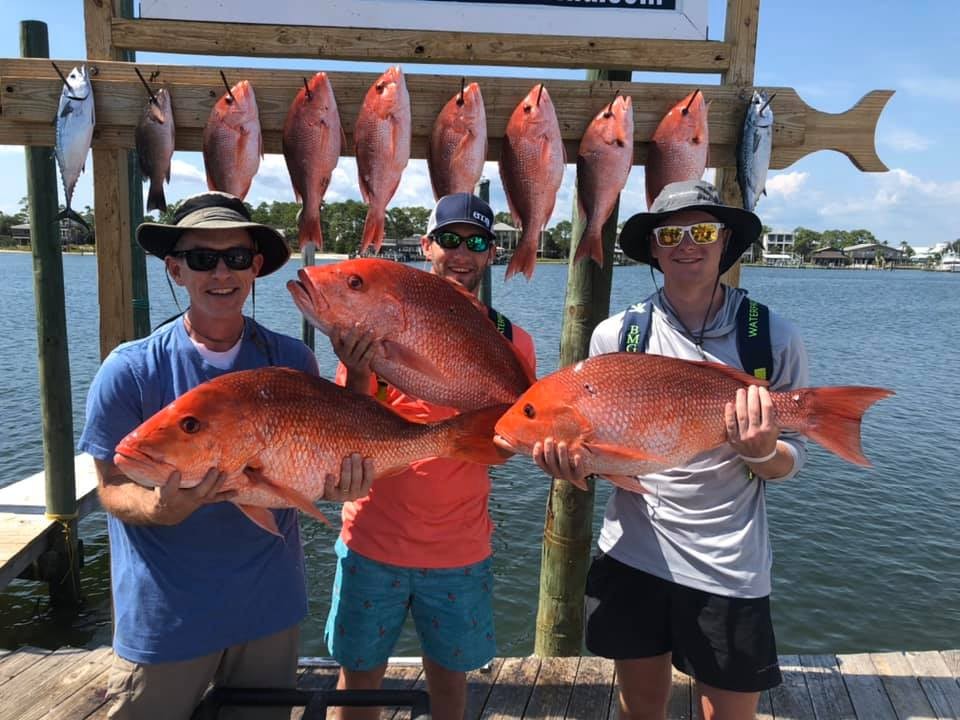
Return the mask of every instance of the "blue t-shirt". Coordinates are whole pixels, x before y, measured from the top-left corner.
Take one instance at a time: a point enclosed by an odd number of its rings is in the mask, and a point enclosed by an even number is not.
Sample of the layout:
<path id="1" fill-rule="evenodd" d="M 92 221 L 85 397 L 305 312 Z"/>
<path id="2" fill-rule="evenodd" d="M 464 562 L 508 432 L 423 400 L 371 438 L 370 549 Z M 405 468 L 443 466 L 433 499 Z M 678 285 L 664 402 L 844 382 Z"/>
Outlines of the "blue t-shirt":
<path id="1" fill-rule="evenodd" d="M 289 628 L 304 619 L 307 608 L 303 556 L 296 510 L 273 510 L 282 539 L 255 525 L 231 502 L 204 505 L 177 526 L 129 525 L 108 514 L 115 626 L 114 649 L 122 658 L 141 663 L 173 662 L 194 658 Z M 117 442 L 146 419 L 195 386 L 228 372 L 276 364 L 319 375 L 316 358 L 303 342 L 272 332 L 246 317 L 242 344 L 231 368 L 225 371 L 206 363 L 187 335 L 180 317 L 143 339 L 120 345 L 106 358 L 93 380 L 87 399 L 86 424 L 78 448 L 98 459 L 112 462 Z"/>

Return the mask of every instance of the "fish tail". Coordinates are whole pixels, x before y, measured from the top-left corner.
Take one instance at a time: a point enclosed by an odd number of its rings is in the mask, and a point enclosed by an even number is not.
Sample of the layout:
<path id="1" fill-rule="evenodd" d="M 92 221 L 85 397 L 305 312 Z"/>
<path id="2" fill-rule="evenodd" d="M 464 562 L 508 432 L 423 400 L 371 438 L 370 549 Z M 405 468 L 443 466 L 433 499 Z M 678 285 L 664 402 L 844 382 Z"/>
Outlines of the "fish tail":
<path id="1" fill-rule="evenodd" d="M 158 210 L 163 213 L 167 210 L 167 206 L 162 182 L 156 183 L 151 179 L 148 193 L 147 204 L 147 210 Z"/>
<path id="2" fill-rule="evenodd" d="M 299 222 L 299 234 L 298 239 L 301 249 L 308 247 L 312 244 L 316 249 L 322 249 L 323 245 L 322 231 L 319 212 L 308 212 L 305 205 L 305 211 L 300 215 Z"/>
<path id="3" fill-rule="evenodd" d="M 508 279 L 517 272 L 522 272 L 529 280 L 532 276 L 536 265 L 537 237 L 538 233 L 530 233 L 531 237 L 524 233 L 509 262 L 505 275 L 505 279 Z"/>
<path id="4" fill-rule="evenodd" d="M 862 453 L 860 429 L 862 418 L 867 409 L 876 402 L 894 394 L 890 389 L 872 387 L 842 386 L 805 389 L 784 393 L 792 398 L 799 394 L 801 404 L 804 409 L 804 418 L 795 429 L 809 437 L 840 457 L 854 464 L 870 467 L 871 463 Z"/>
<path id="5" fill-rule="evenodd" d="M 465 412 L 443 422 L 447 425 L 450 433 L 448 448 L 444 454 L 450 457 L 479 464 L 490 465 L 503 464 L 512 454 L 502 449 L 493 443 L 495 425 L 509 408 L 509 404 L 491 406 L 472 411 Z"/>
<path id="6" fill-rule="evenodd" d="M 71 208 L 68 206 L 57 215 L 58 220 L 69 219 L 79 224 L 85 228 L 89 235 L 92 231 L 90 225 L 86 222 L 84 218 Z"/>
<path id="7" fill-rule="evenodd" d="M 385 232 L 385 214 L 383 210 L 371 206 L 368 210 L 365 221 L 360 249 L 361 256 L 369 246 L 373 245 L 375 252 L 379 252 Z"/>
<path id="8" fill-rule="evenodd" d="M 592 221 L 588 221 L 585 229 L 579 241 L 574 260 L 577 262 L 587 257 L 591 257 L 601 268 L 603 264 L 603 253 L 601 228 L 597 228 Z"/>

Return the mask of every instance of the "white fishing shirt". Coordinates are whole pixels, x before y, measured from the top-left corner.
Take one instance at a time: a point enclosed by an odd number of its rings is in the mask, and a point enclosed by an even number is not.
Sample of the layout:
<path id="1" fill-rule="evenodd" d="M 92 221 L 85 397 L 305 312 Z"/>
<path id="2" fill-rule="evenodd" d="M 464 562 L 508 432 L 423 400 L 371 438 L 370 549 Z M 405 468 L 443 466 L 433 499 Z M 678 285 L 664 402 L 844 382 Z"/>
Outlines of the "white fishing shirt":
<path id="1" fill-rule="evenodd" d="M 688 465 L 641 477 L 641 482 L 651 492 L 639 495 L 616 487 L 608 502 L 598 543 L 601 550 L 625 564 L 682 585 L 719 595 L 748 598 L 770 595 L 772 558 L 765 502 L 765 480 L 750 476 L 746 465 L 728 443 L 695 457 Z M 808 386 L 807 356 L 796 325 L 770 311 L 770 328 L 773 362 L 770 390 L 784 390 Z M 633 310 L 650 313 L 648 353 L 690 360 L 704 359 L 661 293 L 654 293 Z M 745 290 L 727 287 L 722 308 L 704 330 L 703 347 L 706 359 L 742 369 L 736 342 L 736 313 Z M 618 351 L 623 312 L 598 324 L 591 338 L 590 356 Z M 806 460 L 805 440 L 797 433 L 783 432 L 780 437 L 795 456 L 790 474 L 772 481 L 783 481 L 796 475 Z"/>

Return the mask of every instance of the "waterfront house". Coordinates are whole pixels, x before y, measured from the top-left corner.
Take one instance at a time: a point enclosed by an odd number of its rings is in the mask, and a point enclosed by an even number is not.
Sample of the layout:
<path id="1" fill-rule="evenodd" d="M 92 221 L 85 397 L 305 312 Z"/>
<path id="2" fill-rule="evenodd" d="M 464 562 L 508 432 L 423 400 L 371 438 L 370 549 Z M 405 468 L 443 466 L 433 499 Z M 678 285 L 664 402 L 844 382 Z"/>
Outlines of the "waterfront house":
<path id="1" fill-rule="evenodd" d="M 829 247 L 819 249 L 811 253 L 810 258 L 813 265 L 823 267 L 844 267 L 850 264 L 851 260 L 844 252 L 842 248 Z"/>

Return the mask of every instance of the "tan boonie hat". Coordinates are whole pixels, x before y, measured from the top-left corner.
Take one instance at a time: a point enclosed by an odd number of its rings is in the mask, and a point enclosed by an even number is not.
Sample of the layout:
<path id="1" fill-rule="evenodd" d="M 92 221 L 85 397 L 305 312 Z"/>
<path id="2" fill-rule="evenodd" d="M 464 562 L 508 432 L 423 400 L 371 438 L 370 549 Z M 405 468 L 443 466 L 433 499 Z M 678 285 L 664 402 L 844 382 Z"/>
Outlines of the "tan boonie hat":
<path id="1" fill-rule="evenodd" d="M 263 255 L 264 260 L 258 277 L 266 276 L 283 266 L 290 256 L 290 249 L 284 237 L 276 230 L 266 225 L 252 222 L 248 210 L 240 198 L 227 193 L 216 191 L 209 191 L 186 198 L 177 209 L 172 224 L 146 222 L 139 225 L 136 232 L 137 243 L 148 253 L 163 258 L 170 254 L 181 235 L 187 230 L 199 231 L 244 228 L 250 232 L 258 253 Z"/>

